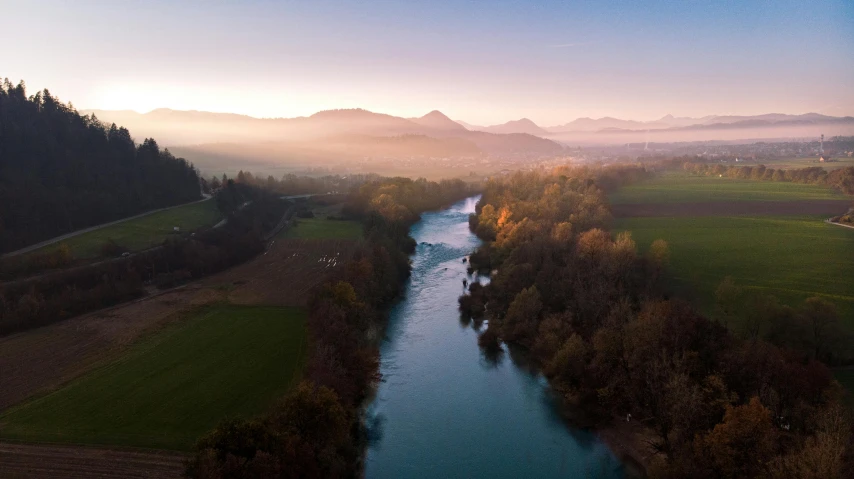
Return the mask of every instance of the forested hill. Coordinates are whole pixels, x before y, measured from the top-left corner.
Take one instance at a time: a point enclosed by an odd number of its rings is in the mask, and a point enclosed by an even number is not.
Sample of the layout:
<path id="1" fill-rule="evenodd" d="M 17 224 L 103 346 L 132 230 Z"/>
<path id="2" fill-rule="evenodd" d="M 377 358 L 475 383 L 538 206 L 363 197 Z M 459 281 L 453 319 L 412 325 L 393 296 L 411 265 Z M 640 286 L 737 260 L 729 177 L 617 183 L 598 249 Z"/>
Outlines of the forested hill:
<path id="1" fill-rule="evenodd" d="M 23 82 L 16 86 L 6 80 L 0 87 L 0 253 L 9 251 L 75 230 L 147 211 L 200 199 L 199 176 L 191 164 L 160 149 L 154 139 L 147 139 L 139 145 L 135 144 L 128 130 L 115 125 L 105 126 L 93 116 L 82 116 L 70 105 L 63 104 L 46 90 L 27 97 Z"/>

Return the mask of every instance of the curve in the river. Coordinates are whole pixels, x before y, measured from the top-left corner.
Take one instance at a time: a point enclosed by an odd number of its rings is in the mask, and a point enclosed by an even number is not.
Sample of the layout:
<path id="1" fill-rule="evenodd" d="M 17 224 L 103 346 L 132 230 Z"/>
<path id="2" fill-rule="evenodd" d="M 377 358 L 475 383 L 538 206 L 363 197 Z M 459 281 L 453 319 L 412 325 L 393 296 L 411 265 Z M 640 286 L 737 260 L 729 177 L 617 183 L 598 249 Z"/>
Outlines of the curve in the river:
<path id="1" fill-rule="evenodd" d="M 383 378 L 375 398 L 368 408 L 370 442 L 366 459 L 366 477 L 371 478 L 453 478 L 556 477 L 569 478 L 622 477 L 621 467 L 609 450 L 592 433 L 568 427 L 557 412 L 546 382 L 542 377 L 518 365 L 512 354 L 503 354 L 497 362 L 485 359 L 477 344 L 477 332 L 459 321 L 457 300 L 462 291 L 467 268 L 462 259 L 479 245 L 479 240 L 468 230 L 467 217 L 474 211 L 475 197 L 441 211 L 428 213 L 410 231 L 418 245 L 404 299 L 392 310 L 384 341 L 381 346 L 381 371 Z"/>

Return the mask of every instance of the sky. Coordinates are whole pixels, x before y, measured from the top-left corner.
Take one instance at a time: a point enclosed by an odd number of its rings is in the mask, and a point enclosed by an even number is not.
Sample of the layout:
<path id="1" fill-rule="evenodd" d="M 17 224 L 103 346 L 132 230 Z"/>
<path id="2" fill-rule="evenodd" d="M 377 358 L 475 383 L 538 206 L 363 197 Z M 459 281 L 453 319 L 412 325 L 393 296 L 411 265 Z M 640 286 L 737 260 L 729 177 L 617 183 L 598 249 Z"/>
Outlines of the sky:
<path id="1" fill-rule="evenodd" d="M 406 117 L 420 116 L 436 108 L 456 120 L 488 125 L 526 117 L 545 127 L 563 124 L 581 116 L 650 120 L 669 114 L 696 117 L 714 114 L 817 113 L 854 116 L 854 0 L 626 1 L 356 1 L 146 1 L 30 0 L 5 3 L 0 20 L 5 43 L 0 52 L 0 77 L 25 81 L 31 93 L 43 88 L 80 109 L 127 109 L 145 112 L 159 108 L 240 113 L 258 117 L 295 117 L 333 108 L 359 108 Z"/>

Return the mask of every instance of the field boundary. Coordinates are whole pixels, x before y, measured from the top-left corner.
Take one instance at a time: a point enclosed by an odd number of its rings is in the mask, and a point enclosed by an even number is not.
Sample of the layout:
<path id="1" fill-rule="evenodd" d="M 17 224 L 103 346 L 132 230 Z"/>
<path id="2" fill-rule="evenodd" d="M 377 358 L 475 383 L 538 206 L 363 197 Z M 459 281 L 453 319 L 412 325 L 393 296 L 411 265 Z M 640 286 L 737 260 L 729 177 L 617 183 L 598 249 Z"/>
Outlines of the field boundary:
<path id="1" fill-rule="evenodd" d="M 854 226 L 850 225 L 846 225 L 836 222 L 831 221 L 830 219 L 826 219 L 825 222 L 826 223 L 836 225 L 842 227 L 854 229 Z"/>
<path id="2" fill-rule="evenodd" d="M 648 217 L 666 217 L 717 216 L 721 217 L 732 216 L 787 216 L 820 215 L 850 207 L 851 199 L 843 200 L 803 200 L 781 201 L 731 201 L 709 202 L 655 203 L 624 203 L 611 205 L 612 214 L 619 218 Z"/>

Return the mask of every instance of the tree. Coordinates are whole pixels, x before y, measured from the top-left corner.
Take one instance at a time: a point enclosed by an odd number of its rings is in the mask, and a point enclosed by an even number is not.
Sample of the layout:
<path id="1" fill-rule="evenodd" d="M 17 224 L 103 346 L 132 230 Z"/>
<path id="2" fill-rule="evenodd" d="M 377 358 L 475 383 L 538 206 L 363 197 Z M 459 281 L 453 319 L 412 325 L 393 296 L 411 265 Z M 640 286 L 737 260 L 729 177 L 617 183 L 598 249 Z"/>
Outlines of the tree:
<path id="1" fill-rule="evenodd" d="M 504 318 L 500 321 L 502 338 L 506 340 L 525 342 L 532 339 L 537 331 L 539 316 L 543 306 L 539 292 L 535 286 L 531 286 L 518 293 L 510 305 Z"/>
<path id="2" fill-rule="evenodd" d="M 813 347 L 813 357 L 820 359 L 827 353 L 831 342 L 834 336 L 837 331 L 839 318 L 835 305 L 819 297 L 811 297 L 806 300 L 800 312 L 802 317 L 808 328 L 810 341 Z"/>
<path id="3" fill-rule="evenodd" d="M 711 432 L 697 441 L 698 455 L 707 457 L 710 466 L 720 477 L 731 478 L 756 477 L 765 470 L 774 453 L 775 435 L 770 413 L 762 404 L 757 397 L 752 397 L 748 404 L 727 408 L 723 422 L 715 426 Z"/>

